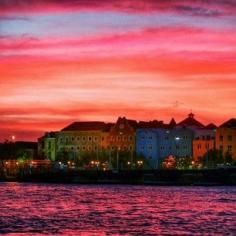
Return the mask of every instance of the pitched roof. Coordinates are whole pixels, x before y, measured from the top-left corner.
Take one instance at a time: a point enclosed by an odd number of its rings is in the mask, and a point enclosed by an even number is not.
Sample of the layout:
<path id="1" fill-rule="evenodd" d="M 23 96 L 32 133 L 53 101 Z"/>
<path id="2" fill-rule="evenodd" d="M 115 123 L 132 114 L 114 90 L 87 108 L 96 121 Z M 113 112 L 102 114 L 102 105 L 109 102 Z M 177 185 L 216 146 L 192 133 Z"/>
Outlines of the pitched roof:
<path id="1" fill-rule="evenodd" d="M 220 127 L 225 128 L 236 128 L 236 119 L 234 118 L 233 118 L 229 120 L 220 125 Z"/>
<path id="2" fill-rule="evenodd" d="M 86 131 L 99 130 L 103 130 L 105 128 L 106 124 L 103 122 L 96 121 L 92 121 L 90 122 L 74 122 L 62 129 L 61 131 Z"/>
<path id="3" fill-rule="evenodd" d="M 169 128 L 174 128 L 176 126 L 176 122 L 174 118 L 172 118 L 169 124 Z"/>
<path id="4" fill-rule="evenodd" d="M 205 126 L 194 118 L 194 114 L 192 113 L 190 113 L 187 118 L 177 124 L 180 126 L 185 126 L 187 127 L 192 126 L 196 126 L 200 128 L 204 128 Z"/>
<path id="5" fill-rule="evenodd" d="M 136 120 L 127 119 L 128 124 L 134 128 L 136 129 L 138 124 Z"/>
<path id="6" fill-rule="evenodd" d="M 205 129 L 211 129 L 212 130 L 217 128 L 217 126 L 215 124 L 211 123 L 209 124 L 206 126 L 205 125 Z"/>

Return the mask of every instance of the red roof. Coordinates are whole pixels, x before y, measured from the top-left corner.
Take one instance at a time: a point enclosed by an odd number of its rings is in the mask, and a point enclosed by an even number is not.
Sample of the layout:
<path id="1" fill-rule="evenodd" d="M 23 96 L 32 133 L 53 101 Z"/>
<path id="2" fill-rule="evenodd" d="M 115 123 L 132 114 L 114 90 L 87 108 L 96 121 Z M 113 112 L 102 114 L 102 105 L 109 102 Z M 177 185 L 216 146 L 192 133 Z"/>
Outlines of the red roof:
<path id="1" fill-rule="evenodd" d="M 227 121 L 221 125 L 220 126 L 220 127 L 225 128 L 236 128 L 236 119 L 234 118 L 231 119 Z"/>
<path id="2" fill-rule="evenodd" d="M 62 131 L 83 131 L 102 130 L 106 128 L 106 124 L 103 122 L 96 121 L 92 121 L 90 122 L 74 122 L 69 125 L 61 130 Z"/>
<path id="3" fill-rule="evenodd" d="M 187 127 L 192 126 L 196 126 L 200 128 L 204 128 L 205 126 L 194 118 L 194 114 L 192 113 L 190 113 L 186 119 L 185 119 L 179 123 L 177 124 L 180 126 L 185 126 Z"/>

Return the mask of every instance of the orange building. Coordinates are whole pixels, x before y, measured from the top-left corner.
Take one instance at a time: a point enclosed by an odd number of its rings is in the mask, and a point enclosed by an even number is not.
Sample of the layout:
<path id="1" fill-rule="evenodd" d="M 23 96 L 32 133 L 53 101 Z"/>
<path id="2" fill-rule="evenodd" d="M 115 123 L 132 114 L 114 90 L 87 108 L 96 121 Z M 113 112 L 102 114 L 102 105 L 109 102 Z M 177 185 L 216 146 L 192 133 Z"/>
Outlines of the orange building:
<path id="1" fill-rule="evenodd" d="M 215 133 L 217 128 L 214 124 L 210 124 L 199 130 L 196 133 L 192 143 L 193 151 L 193 157 L 195 161 L 197 161 L 201 158 L 204 157 L 209 150 L 211 150 L 215 149 Z"/>
<path id="2" fill-rule="evenodd" d="M 221 150 L 224 156 L 228 153 L 229 154 L 230 154 L 233 160 L 236 161 L 236 118 L 235 120 L 234 118 L 227 121 L 221 125 L 220 126 L 217 130 L 216 135 L 216 149 Z"/>
<path id="3" fill-rule="evenodd" d="M 107 148 L 111 150 L 130 151 L 130 152 L 135 151 L 135 133 L 137 125 L 137 122 L 134 120 L 129 120 L 124 117 L 119 117 L 115 125 L 110 128 L 110 131 L 107 138 L 108 147 Z"/>

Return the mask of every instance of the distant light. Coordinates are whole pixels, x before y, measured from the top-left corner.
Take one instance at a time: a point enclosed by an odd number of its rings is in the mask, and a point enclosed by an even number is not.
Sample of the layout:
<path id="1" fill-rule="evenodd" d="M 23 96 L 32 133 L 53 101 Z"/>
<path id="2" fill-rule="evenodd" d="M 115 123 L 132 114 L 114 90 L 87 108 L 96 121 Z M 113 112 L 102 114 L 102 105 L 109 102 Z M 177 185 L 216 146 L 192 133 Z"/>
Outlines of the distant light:
<path id="1" fill-rule="evenodd" d="M 15 135 L 12 135 L 11 138 L 13 140 L 17 139 L 16 138 Z"/>
<path id="2" fill-rule="evenodd" d="M 180 137 L 175 137 L 175 140 L 180 140 Z"/>

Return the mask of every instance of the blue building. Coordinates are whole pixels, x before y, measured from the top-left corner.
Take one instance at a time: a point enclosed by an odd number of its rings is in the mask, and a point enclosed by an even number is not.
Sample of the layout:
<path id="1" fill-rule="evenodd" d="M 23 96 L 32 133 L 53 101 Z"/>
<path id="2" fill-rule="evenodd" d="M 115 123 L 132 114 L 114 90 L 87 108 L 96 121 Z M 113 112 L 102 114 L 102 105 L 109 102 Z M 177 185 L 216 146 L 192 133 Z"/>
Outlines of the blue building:
<path id="1" fill-rule="evenodd" d="M 136 153 L 145 157 L 149 164 L 150 168 L 156 168 L 160 165 L 160 160 L 167 157 L 171 155 L 178 157 L 183 157 L 192 156 L 192 147 L 193 133 L 191 129 L 185 128 L 177 127 L 179 128 L 170 128 L 172 129 L 164 128 L 147 128 L 137 129 L 136 134 Z"/>

